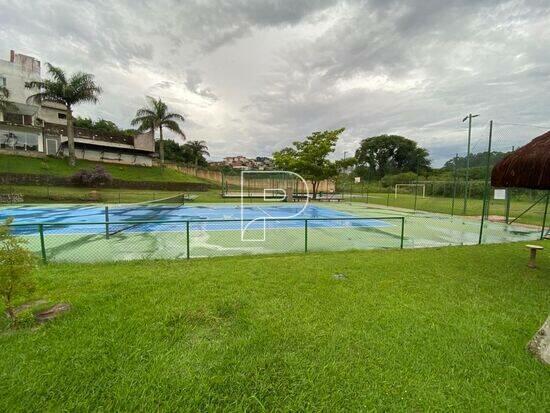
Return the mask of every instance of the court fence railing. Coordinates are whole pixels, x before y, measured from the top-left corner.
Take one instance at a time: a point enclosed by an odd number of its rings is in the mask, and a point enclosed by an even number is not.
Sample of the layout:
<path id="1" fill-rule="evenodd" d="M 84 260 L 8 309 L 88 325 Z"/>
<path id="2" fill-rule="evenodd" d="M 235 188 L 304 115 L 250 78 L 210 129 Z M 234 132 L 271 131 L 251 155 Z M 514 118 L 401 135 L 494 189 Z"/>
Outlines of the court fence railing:
<path id="1" fill-rule="evenodd" d="M 386 217 L 279 218 L 263 217 L 248 219 L 160 220 L 140 220 L 81 222 L 54 222 L 10 223 L 9 227 L 15 236 L 24 236 L 31 244 L 30 249 L 38 253 L 44 263 L 51 261 L 94 262 L 126 260 L 112 253 L 111 247 L 117 243 L 131 249 L 142 241 L 135 237 L 143 236 L 159 238 L 166 234 L 165 244 L 157 245 L 157 241 L 149 239 L 157 250 L 155 255 L 150 253 L 140 255 L 137 246 L 131 259 L 184 258 L 242 255 L 249 255 L 248 249 L 238 249 L 252 244 L 241 238 L 243 225 L 249 231 L 260 231 L 265 227 L 265 235 L 271 239 L 263 249 L 256 248 L 254 254 L 267 254 L 287 252 L 336 251 L 359 249 L 388 248 L 403 248 L 405 241 L 405 216 L 390 216 Z M 218 242 L 216 250 L 204 250 L 204 241 L 202 237 L 205 232 L 218 237 L 212 243 Z M 359 230 L 354 232 L 350 231 L 326 233 L 326 229 L 351 229 Z M 94 253 L 97 259 L 90 259 Z"/>

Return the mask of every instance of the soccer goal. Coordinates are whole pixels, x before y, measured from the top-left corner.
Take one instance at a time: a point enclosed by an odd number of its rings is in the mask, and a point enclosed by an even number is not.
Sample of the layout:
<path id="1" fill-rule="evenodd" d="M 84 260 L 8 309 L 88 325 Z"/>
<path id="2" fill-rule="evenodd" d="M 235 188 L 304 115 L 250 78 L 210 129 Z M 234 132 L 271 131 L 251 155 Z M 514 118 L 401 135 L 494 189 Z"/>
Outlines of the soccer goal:
<path id="1" fill-rule="evenodd" d="M 399 191 L 399 188 L 418 188 L 416 189 L 421 188 L 422 190 L 422 198 L 425 198 L 426 190 L 426 185 L 424 184 L 395 184 L 395 198 L 397 199 Z"/>

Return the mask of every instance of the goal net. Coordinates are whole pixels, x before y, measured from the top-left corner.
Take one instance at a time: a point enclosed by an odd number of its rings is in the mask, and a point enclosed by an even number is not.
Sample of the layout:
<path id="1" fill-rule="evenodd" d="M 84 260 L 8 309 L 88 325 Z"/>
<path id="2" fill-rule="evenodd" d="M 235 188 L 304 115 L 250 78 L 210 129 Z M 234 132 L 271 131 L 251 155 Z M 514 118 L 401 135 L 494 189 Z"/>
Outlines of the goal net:
<path id="1" fill-rule="evenodd" d="M 426 192 L 426 185 L 424 184 L 395 184 L 395 197 L 397 200 L 399 192 L 400 188 L 403 195 L 405 193 L 410 194 L 419 193 L 417 194 L 422 193 L 422 198 L 425 198 Z"/>

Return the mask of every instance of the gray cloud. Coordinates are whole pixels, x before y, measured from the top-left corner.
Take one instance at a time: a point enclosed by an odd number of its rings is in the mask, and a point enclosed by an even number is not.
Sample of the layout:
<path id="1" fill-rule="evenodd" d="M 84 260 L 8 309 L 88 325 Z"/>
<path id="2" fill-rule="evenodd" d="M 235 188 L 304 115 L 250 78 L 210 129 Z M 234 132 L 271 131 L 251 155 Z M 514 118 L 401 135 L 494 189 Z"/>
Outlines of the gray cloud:
<path id="1" fill-rule="evenodd" d="M 172 108 L 186 115 L 186 134 L 208 140 L 214 158 L 234 153 L 266 155 L 313 131 L 343 126 L 347 129 L 336 156 L 354 151 L 360 139 L 382 133 L 399 133 L 417 140 L 430 150 L 436 165 L 464 149 L 464 126 L 460 119 L 470 111 L 482 114 L 474 126 L 479 148 L 483 149 L 489 118 L 501 121 L 495 135 L 500 146 L 523 142 L 541 129 L 504 127 L 503 123 L 550 124 L 550 59 L 546 48 L 550 41 L 550 6 L 548 1 L 496 0 L 403 1 L 395 0 L 305 0 L 287 1 L 211 0 L 136 2 L 81 1 L 19 2 L 0 0 L 0 52 L 7 57 L 10 48 L 65 67 L 70 71 L 82 70 L 94 73 L 104 90 L 99 106 L 83 105 L 76 109 L 79 114 L 109 118 L 126 127 L 147 93 L 162 96 Z"/>

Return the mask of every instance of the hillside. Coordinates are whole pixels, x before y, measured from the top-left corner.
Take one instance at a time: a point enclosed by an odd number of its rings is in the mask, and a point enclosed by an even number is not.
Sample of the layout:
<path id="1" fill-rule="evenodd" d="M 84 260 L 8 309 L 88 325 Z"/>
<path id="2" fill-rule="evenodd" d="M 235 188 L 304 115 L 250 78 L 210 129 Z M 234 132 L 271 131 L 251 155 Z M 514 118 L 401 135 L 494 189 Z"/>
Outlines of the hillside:
<path id="1" fill-rule="evenodd" d="M 209 181 L 166 168 L 120 165 L 104 163 L 99 163 L 83 160 L 78 160 L 75 167 L 69 166 L 66 160 L 55 158 L 30 158 L 28 157 L 0 154 L 0 173 L 33 174 L 66 177 L 70 176 L 81 169 L 89 169 L 98 164 L 102 165 L 114 178 L 127 181 L 181 182 L 186 182 L 209 183 Z"/>

